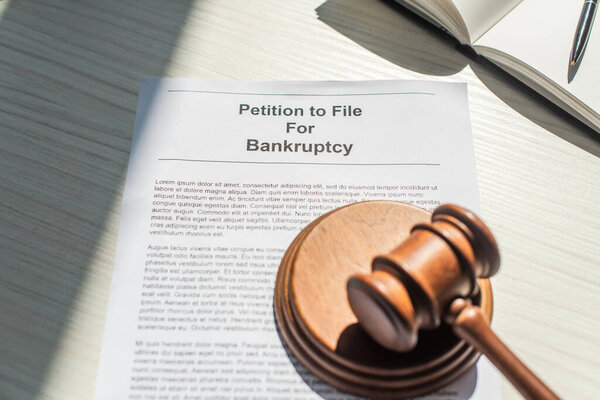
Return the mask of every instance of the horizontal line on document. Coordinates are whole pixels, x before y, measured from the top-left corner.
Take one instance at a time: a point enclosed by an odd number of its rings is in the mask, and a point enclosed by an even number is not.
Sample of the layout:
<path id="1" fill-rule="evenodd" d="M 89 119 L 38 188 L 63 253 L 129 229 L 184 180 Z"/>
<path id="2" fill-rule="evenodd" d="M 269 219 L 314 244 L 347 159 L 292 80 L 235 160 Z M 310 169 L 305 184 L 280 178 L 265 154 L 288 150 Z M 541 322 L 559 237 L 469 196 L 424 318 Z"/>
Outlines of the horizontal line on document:
<path id="1" fill-rule="evenodd" d="M 192 159 L 168 158 L 159 158 L 158 161 L 174 161 L 187 162 L 210 163 L 244 164 L 291 165 L 322 165 L 345 166 L 440 166 L 440 163 L 338 163 L 316 162 L 289 162 L 281 161 L 283 162 L 273 161 L 246 161 L 224 160 L 214 160 Z"/>
<path id="2" fill-rule="evenodd" d="M 242 92 L 213 91 L 203 90 L 184 90 L 172 89 L 166 91 L 170 93 L 194 93 L 217 94 L 243 95 L 260 96 L 302 96 L 311 97 L 309 96 L 318 97 L 337 97 L 360 96 L 369 96 L 392 95 L 435 95 L 435 93 L 427 92 L 392 92 L 370 93 L 349 93 L 327 94 L 292 93 L 264 93 Z"/>

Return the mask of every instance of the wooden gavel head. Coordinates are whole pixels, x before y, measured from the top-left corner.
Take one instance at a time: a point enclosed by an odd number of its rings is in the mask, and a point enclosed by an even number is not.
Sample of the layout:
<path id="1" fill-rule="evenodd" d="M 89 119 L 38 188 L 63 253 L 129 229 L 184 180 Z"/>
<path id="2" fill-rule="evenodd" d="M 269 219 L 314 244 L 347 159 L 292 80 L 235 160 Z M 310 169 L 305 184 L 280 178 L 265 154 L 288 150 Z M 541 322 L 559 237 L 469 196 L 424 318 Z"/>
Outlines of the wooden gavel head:
<path id="1" fill-rule="evenodd" d="M 360 324 L 374 340 L 386 348 L 397 351 L 408 351 L 416 347 L 419 329 L 434 329 L 440 326 L 442 319 L 451 315 L 450 305 L 454 300 L 470 298 L 478 293 L 477 278 L 489 278 L 498 271 L 500 263 L 499 249 L 493 236 L 485 224 L 470 211 L 455 205 L 442 205 L 435 210 L 430 223 L 415 225 L 408 238 L 388 254 L 373 258 L 372 273 L 354 275 L 347 281 L 348 301 Z"/>
<path id="2" fill-rule="evenodd" d="M 558 400 L 557 396 L 496 336 L 489 326 L 492 310 L 492 293 L 488 278 L 498 272 L 500 261 L 498 247 L 489 229 L 473 213 L 454 205 L 442 205 L 432 213 L 407 204 L 389 201 L 370 201 L 343 206 L 323 215 L 305 227 L 291 243 L 282 259 L 276 281 L 274 295 L 275 316 L 282 339 L 302 364 L 320 378 L 339 389 L 370 398 L 412 398 L 438 389 L 460 377 L 484 354 L 515 386 L 527 400 Z"/>
<path id="3" fill-rule="evenodd" d="M 281 337 L 302 364 L 320 378 L 339 389 L 370 398 L 412 398 L 438 389 L 460 377 L 484 354 L 515 386 L 527 400 L 558 400 L 557 396 L 496 336 L 489 326 L 492 310 L 492 291 L 488 278 L 498 272 L 500 261 L 498 246 L 489 229 L 473 213 L 454 205 L 442 205 L 432 213 L 407 204 L 389 201 L 370 201 L 343 206 L 319 217 L 304 228 L 291 243 L 282 259 L 277 276 L 274 293 L 275 316 Z"/>

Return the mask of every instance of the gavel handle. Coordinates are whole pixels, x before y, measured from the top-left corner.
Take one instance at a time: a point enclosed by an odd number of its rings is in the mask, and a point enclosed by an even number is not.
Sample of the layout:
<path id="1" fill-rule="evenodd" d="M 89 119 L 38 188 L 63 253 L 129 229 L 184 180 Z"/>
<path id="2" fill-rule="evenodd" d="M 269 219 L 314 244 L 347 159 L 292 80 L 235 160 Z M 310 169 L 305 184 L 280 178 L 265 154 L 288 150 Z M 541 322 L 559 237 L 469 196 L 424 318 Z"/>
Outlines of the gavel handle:
<path id="1" fill-rule="evenodd" d="M 453 330 L 458 336 L 468 342 L 487 357 L 504 375 L 527 400 L 560 400 L 558 396 L 554 393 L 499 339 L 491 329 L 488 322 L 479 307 L 467 304 L 457 315 L 453 323 Z"/>

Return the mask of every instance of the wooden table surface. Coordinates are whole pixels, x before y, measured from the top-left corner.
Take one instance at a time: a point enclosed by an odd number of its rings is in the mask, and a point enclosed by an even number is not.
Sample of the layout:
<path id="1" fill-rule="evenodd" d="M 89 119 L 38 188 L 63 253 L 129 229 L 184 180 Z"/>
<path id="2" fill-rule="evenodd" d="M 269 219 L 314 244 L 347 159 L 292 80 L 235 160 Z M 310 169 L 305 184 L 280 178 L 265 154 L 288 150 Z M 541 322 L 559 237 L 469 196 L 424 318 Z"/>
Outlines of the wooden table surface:
<path id="1" fill-rule="evenodd" d="M 462 55 L 449 38 L 392 3 L 378 0 L 198 1 L 121 0 L 101 1 L 1 0 L 0 6 L 0 399 L 88 400 L 93 394 L 115 248 L 124 176 L 126 172 L 140 77 L 150 76 L 269 80 L 329 80 L 416 79 L 468 82 L 472 123 L 483 218 L 491 226 L 501 245 L 504 266 L 493 280 L 496 301 L 494 327 L 510 346 L 565 399 L 600 399 L 600 207 L 600 135 L 585 128 L 503 74 Z M 502 383 L 505 398 L 519 398 L 507 382 Z"/>

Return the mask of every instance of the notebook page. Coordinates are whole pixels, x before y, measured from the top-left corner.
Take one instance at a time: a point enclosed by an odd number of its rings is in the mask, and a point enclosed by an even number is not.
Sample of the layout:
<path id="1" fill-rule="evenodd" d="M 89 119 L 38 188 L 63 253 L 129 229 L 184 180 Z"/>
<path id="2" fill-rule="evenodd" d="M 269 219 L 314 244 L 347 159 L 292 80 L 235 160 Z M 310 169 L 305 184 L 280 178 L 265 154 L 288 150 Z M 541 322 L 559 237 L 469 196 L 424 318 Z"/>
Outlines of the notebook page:
<path id="1" fill-rule="evenodd" d="M 600 75 L 597 70 L 600 65 L 600 27 L 594 27 L 581 65 L 573 81 L 569 84 L 567 80 L 568 64 L 575 31 L 583 4 L 582 0 L 563 0 L 557 1 L 535 0 L 525 0 L 475 43 L 476 46 L 484 46 L 501 51 L 523 62 L 547 77 L 559 86 L 599 113 L 600 109 Z"/>
<path id="2" fill-rule="evenodd" d="M 455 6 L 461 15 L 468 30 L 471 42 L 475 41 L 479 38 L 512 9 L 522 1 L 522 0 L 453 0 Z"/>

